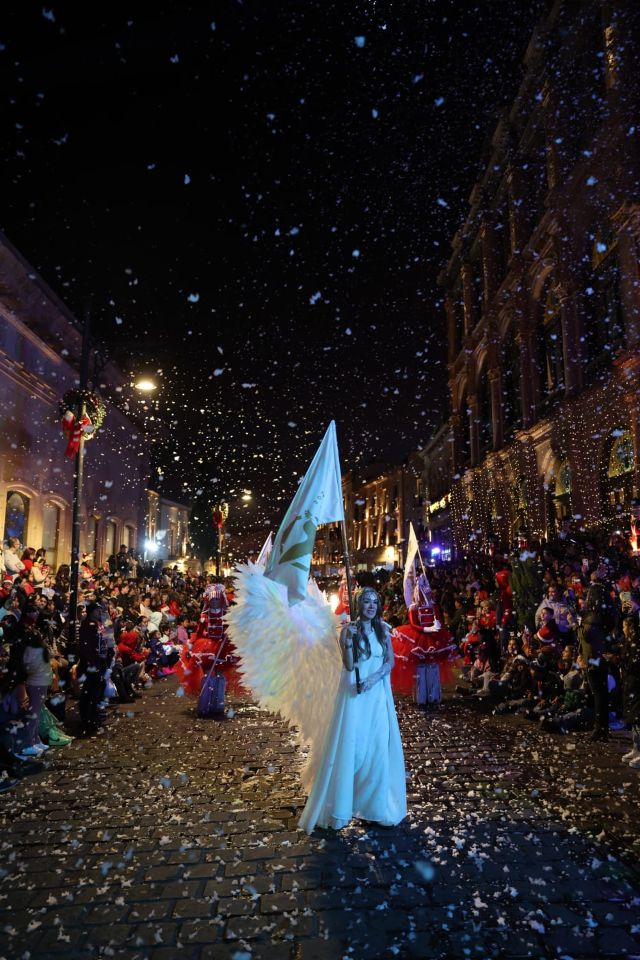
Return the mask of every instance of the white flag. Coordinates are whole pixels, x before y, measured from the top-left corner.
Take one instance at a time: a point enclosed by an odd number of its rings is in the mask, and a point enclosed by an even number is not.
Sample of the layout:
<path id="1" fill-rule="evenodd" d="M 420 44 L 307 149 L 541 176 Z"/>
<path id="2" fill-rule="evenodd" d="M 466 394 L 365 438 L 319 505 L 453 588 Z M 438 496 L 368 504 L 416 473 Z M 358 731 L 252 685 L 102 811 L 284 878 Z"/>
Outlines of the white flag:
<path id="1" fill-rule="evenodd" d="M 415 564 L 414 562 L 419 550 L 418 540 L 412 523 L 410 523 L 410 527 L 405 566 L 404 570 L 403 589 L 405 603 L 408 608 L 413 601 L 413 592 L 416 579 Z"/>
<path id="2" fill-rule="evenodd" d="M 271 530 L 263 545 L 256 561 L 256 565 L 260 566 L 264 568 L 268 561 L 272 551 L 273 545 L 273 534 Z"/>
<path id="3" fill-rule="evenodd" d="M 289 606 L 293 605 L 305 599 L 310 568 L 317 527 L 322 524 L 344 520 L 344 512 L 341 479 L 335 424 L 332 420 L 276 535 L 272 551 L 265 570 L 265 576 L 287 587 Z"/>

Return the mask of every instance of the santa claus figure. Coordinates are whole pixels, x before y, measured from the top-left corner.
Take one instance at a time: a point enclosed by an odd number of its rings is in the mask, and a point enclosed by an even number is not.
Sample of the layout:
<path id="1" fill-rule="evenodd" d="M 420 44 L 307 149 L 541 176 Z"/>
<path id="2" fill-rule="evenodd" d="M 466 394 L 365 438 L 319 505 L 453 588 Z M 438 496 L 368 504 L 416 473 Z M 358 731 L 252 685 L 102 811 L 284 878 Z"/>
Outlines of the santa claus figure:
<path id="1" fill-rule="evenodd" d="M 408 609 L 408 623 L 396 628 L 392 634 L 395 662 L 391 677 L 393 690 L 398 693 L 409 694 L 413 690 L 416 666 L 421 662 L 437 663 L 440 669 L 442 679 L 449 679 L 450 670 L 448 662 L 457 652 L 453 637 L 447 629 L 442 626 L 442 614 L 434 601 L 428 579 L 424 573 L 418 577 L 413 590 L 413 600 Z"/>
<path id="2" fill-rule="evenodd" d="M 193 696 L 199 696 L 203 680 L 217 657 L 220 668 L 229 667 L 238 662 L 232 646 L 226 639 L 226 634 L 223 618 L 228 608 L 228 603 L 224 585 L 219 582 L 208 584 L 204 591 L 202 609 L 197 629 L 183 646 L 179 660 L 174 669 L 185 692 Z"/>

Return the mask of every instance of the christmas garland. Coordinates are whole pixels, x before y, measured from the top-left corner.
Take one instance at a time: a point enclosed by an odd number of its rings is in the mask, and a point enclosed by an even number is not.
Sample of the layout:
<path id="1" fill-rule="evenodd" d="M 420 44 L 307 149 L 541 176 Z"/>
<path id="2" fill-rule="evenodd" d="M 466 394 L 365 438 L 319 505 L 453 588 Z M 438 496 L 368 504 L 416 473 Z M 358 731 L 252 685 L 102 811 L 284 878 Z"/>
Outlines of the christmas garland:
<path id="1" fill-rule="evenodd" d="M 65 393 L 59 405 L 63 433 L 68 441 L 65 455 L 70 457 L 77 454 L 82 436 L 86 440 L 93 438 L 105 419 L 106 413 L 106 406 L 99 396 L 89 390 L 72 389 Z M 84 404 L 84 415 L 80 415 Z"/>
<path id="2" fill-rule="evenodd" d="M 80 413 L 83 402 L 85 406 L 85 411 L 91 422 L 95 430 L 99 429 L 105 419 L 106 413 L 106 407 L 101 398 L 89 390 L 72 389 L 65 393 L 59 405 L 60 416 L 64 417 L 67 411 L 70 411 L 77 417 Z"/>

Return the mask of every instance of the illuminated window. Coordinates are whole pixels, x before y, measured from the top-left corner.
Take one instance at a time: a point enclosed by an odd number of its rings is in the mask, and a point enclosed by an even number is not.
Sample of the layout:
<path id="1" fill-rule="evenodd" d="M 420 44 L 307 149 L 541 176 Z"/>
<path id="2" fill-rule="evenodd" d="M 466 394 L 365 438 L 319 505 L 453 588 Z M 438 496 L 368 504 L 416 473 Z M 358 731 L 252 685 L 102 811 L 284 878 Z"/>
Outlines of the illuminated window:
<path id="1" fill-rule="evenodd" d="M 24 547 L 26 544 L 28 524 L 29 506 L 29 498 L 22 494 L 16 491 L 9 491 L 7 497 L 5 515 L 5 540 L 9 538 L 17 538 Z"/>
<path id="2" fill-rule="evenodd" d="M 584 335 L 586 343 L 586 359 L 589 366 L 587 376 L 595 368 L 610 361 L 621 344 L 624 336 L 624 329 L 620 298 L 620 280 L 617 253 L 618 239 L 612 231 L 603 231 L 595 237 L 592 252 L 592 277 L 586 289 L 586 306 Z"/>
<path id="3" fill-rule="evenodd" d="M 603 504 L 605 513 L 611 517 L 616 517 L 627 510 L 633 497 L 634 461 L 633 441 L 630 433 L 621 429 L 612 431 L 605 452 L 603 476 Z"/>

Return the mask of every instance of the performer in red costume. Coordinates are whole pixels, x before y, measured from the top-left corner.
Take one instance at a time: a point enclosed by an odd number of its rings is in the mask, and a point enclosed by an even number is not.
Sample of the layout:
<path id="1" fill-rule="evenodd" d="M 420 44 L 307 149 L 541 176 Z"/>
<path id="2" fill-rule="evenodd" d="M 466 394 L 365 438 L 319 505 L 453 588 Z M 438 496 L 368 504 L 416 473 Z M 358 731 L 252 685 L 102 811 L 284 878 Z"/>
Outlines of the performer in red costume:
<path id="1" fill-rule="evenodd" d="M 392 687 L 395 693 L 408 694 L 413 691 L 416 666 L 421 662 L 438 663 L 442 681 L 451 679 L 451 666 L 448 660 L 457 653 L 453 636 L 442 625 L 442 614 L 433 600 L 429 583 L 425 574 L 421 574 L 416 582 L 413 593 L 413 601 L 408 609 L 409 623 L 396 628 L 392 634 L 392 639 L 395 657 L 395 665 L 391 675 Z"/>
<path id="2" fill-rule="evenodd" d="M 350 615 L 347 578 L 345 568 L 340 568 L 341 578 L 338 588 L 338 603 L 334 611 L 337 616 L 341 616 L 346 614 L 346 619 L 349 619 Z"/>
<path id="3" fill-rule="evenodd" d="M 226 639 L 223 618 L 228 608 L 228 603 L 224 585 L 219 582 L 209 584 L 205 589 L 203 596 L 203 605 L 197 629 L 188 642 L 184 644 L 179 660 L 175 666 L 174 670 L 185 692 L 193 697 L 199 695 L 204 677 L 209 671 L 224 641 L 224 646 L 219 664 L 221 669 L 234 665 L 238 659 L 231 644 Z"/>

